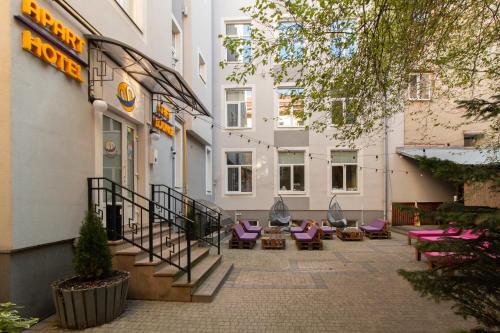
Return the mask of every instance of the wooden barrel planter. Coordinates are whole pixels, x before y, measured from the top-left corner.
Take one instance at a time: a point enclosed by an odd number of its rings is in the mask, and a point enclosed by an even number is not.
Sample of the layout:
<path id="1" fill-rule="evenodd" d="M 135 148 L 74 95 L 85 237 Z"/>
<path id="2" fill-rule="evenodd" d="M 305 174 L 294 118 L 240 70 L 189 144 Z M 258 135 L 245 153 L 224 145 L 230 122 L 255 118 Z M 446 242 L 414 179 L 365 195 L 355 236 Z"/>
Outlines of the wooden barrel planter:
<path id="1" fill-rule="evenodd" d="M 105 279 L 86 283 L 81 283 L 81 279 L 77 276 L 57 281 L 52 284 L 52 290 L 56 313 L 61 328 L 80 329 L 101 325 L 110 322 L 122 314 L 125 308 L 129 282 L 130 273 L 122 271 L 115 271 L 111 277 Z"/>

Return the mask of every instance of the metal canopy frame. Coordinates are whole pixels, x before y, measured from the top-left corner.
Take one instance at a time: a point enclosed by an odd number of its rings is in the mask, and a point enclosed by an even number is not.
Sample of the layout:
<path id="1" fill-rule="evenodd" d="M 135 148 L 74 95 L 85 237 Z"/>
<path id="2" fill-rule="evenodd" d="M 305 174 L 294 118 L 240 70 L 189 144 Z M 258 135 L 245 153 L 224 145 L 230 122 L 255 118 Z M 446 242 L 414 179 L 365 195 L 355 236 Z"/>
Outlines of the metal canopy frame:
<path id="1" fill-rule="evenodd" d="M 168 103 L 177 109 L 186 111 L 190 113 L 189 109 L 198 112 L 199 115 L 211 116 L 208 110 L 199 99 L 189 86 L 182 76 L 176 71 L 158 62 L 132 47 L 122 42 L 104 36 L 86 34 L 85 37 L 88 41 L 89 81 L 89 88 L 88 92 L 90 101 L 96 97 L 92 95 L 95 82 L 100 82 L 113 80 L 113 73 L 115 69 L 120 69 L 124 71 L 129 75 L 148 91 L 152 96 L 157 95 L 164 97 Z M 103 55 L 111 59 L 118 66 L 113 68 L 110 75 L 108 74 L 107 65 Z M 97 52 L 95 61 L 91 55 L 91 51 Z"/>

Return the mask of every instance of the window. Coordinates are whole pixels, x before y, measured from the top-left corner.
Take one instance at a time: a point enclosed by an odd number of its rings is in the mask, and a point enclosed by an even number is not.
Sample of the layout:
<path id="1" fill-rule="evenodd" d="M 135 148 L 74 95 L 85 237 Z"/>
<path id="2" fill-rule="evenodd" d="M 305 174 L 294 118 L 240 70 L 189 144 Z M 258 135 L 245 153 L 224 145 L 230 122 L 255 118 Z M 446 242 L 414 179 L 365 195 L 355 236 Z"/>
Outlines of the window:
<path id="1" fill-rule="evenodd" d="M 143 24 L 142 16 L 144 11 L 144 5 L 145 1 L 139 0 L 115 0 L 115 1 L 140 31 Z"/>
<path id="2" fill-rule="evenodd" d="M 252 152 L 226 152 L 227 193 L 252 193 Z"/>
<path id="3" fill-rule="evenodd" d="M 339 20 L 334 23 L 331 28 L 333 32 L 331 40 L 331 48 L 332 52 L 336 57 L 343 58 L 350 58 L 357 48 L 353 33 L 357 21 L 353 20 L 346 19 L 344 20 Z"/>
<path id="4" fill-rule="evenodd" d="M 409 82 L 409 100 L 431 100 L 431 73 L 415 73 L 410 75 Z"/>
<path id="5" fill-rule="evenodd" d="M 207 66 L 205 61 L 200 52 L 198 55 L 198 72 L 200 77 L 204 83 L 206 83 L 207 73 Z"/>
<path id="6" fill-rule="evenodd" d="M 356 116 L 349 108 L 351 101 L 345 98 L 334 99 L 332 105 L 331 120 L 332 124 L 352 124 L 356 122 Z"/>
<path id="7" fill-rule="evenodd" d="M 238 39 L 242 39 L 250 41 L 251 23 L 226 23 L 226 36 L 230 38 Z M 236 52 L 232 52 L 226 48 L 226 60 L 229 62 L 249 62 L 251 57 L 251 45 L 249 44 L 244 46 Z"/>
<path id="8" fill-rule="evenodd" d="M 278 152 L 279 176 L 279 192 L 305 192 L 305 151 L 293 151 L 291 152 Z"/>
<path id="9" fill-rule="evenodd" d="M 182 33 L 179 26 L 175 20 L 176 19 L 172 19 L 172 68 L 176 70 L 182 74 Z"/>
<path id="10" fill-rule="evenodd" d="M 484 134 L 480 133 L 464 133 L 464 147 L 475 147 L 479 145 L 481 140 L 484 136 Z"/>
<path id="11" fill-rule="evenodd" d="M 279 54 L 279 61 L 301 58 L 303 55 L 304 47 L 304 43 L 303 39 L 297 36 L 300 25 L 294 22 L 283 22 L 279 24 L 277 29 L 279 33 L 280 38 L 287 41 L 286 45 L 281 48 Z"/>
<path id="12" fill-rule="evenodd" d="M 332 179 L 332 191 L 358 191 L 357 156 L 357 151 L 341 151 L 335 150 L 331 152 L 331 159 L 332 167 L 331 165 Z"/>
<path id="13" fill-rule="evenodd" d="M 206 194 L 211 196 L 212 192 L 213 180 L 212 176 L 213 170 L 212 152 L 211 148 L 207 146 L 205 149 L 206 157 Z"/>
<path id="14" fill-rule="evenodd" d="M 226 109 L 226 128 L 252 128 L 253 106 L 252 89 L 225 89 Z"/>
<path id="15" fill-rule="evenodd" d="M 296 96 L 302 93 L 302 89 L 296 88 L 277 88 L 278 100 L 278 127 L 304 127 L 304 106 L 303 99 L 301 98 L 295 97 L 295 101 L 292 104 L 292 99 Z"/>

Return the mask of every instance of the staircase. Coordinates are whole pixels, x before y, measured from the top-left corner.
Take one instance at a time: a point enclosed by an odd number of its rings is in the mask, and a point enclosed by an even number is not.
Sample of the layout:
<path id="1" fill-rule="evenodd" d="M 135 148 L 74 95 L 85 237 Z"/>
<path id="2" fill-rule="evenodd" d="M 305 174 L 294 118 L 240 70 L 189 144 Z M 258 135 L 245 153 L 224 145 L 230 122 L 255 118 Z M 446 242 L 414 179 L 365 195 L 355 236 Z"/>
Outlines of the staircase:
<path id="1" fill-rule="evenodd" d="M 233 268 L 232 264 L 223 262 L 220 252 L 220 214 L 184 195 L 164 185 L 151 185 L 151 199 L 129 190 L 106 178 L 88 178 L 88 191 L 89 209 L 94 209 L 105 221 L 114 268 L 131 272 L 128 297 L 133 299 L 196 302 L 211 302 Z"/>

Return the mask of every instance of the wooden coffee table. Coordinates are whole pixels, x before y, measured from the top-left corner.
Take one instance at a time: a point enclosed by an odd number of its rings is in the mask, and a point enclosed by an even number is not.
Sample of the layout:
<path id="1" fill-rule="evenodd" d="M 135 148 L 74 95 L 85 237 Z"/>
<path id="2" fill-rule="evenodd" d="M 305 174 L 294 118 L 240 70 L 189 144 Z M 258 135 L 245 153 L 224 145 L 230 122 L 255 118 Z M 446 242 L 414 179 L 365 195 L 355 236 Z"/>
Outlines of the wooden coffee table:
<path id="1" fill-rule="evenodd" d="M 346 228 L 337 228 L 336 230 L 336 234 L 338 238 L 344 241 L 362 241 L 364 236 L 364 232 L 356 227 L 348 227 Z"/>
<path id="2" fill-rule="evenodd" d="M 265 236 L 261 237 L 261 248 L 264 249 L 285 249 L 286 247 L 286 241 L 285 236 L 281 233 L 270 233 Z"/>

